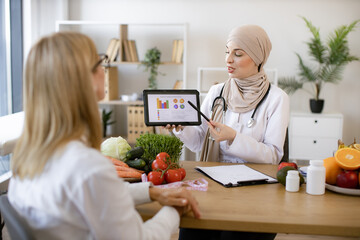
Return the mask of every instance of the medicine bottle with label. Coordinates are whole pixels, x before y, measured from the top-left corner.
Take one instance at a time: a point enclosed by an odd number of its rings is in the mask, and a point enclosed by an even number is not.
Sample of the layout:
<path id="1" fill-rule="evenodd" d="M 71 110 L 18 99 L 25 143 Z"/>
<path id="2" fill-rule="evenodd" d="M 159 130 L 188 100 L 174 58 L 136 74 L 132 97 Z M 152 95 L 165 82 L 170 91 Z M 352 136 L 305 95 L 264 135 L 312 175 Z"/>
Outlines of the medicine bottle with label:
<path id="1" fill-rule="evenodd" d="M 300 180 L 299 173 L 297 170 L 291 170 L 287 172 L 286 183 L 286 191 L 292 192 L 296 192 L 299 191 Z"/>
<path id="2" fill-rule="evenodd" d="M 321 195 L 325 193 L 325 178 L 326 170 L 323 164 L 323 160 L 310 160 L 310 165 L 307 169 L 306 191 L 308 194 L 315 195 Z"/>

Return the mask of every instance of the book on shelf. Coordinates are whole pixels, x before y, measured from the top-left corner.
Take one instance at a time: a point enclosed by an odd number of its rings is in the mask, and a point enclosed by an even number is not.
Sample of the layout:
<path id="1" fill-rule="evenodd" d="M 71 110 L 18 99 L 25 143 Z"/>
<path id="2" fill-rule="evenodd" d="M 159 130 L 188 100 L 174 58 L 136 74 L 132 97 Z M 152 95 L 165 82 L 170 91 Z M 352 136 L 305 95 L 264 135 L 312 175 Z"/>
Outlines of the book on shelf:
<path id="1" fill-rule="evenodd" d="M 174 62 L 176 61 L 177 46 L 178 40 L 173 40 L 173 44 L 172 55 L 172 60 L 170 61 Z"/>
<path id="2" fill-rule="evenodd" d="M 177 40 L 177 46 L 176 57 L 175 62 L 177 63 L 181 63 L 182 61 L 184 47 L 184 43 L 183 40 Z"/>
<path id="3" fill-rule="evenodd" d="M 106 55 L 108 56 L 109 62 L 114 62 L 116 59 L 117 58 L 120 46 L 120 40 L 115 38 L 112 38 L 109 43 L 108 47 L 106 51 Z"/>
<path id="4" fill-rule="evenodd" d="M 130 49 L 129 42 L 128 40 L 123 40 L 123 50 L 124 48 L 123 55 L 123 61 L 130 62 L 132 61 L 130 53 Z"/>
<path id="5" fill-rule="evenodd" d="M 119 51 L 120 47 L 120 43 L 121 44 L 119 39 L 116 39 L 116 41 L 112 52 L 110 56 L 109 55 L 110 62 L 112 62 L 116 61 Z"/>
<path id="6" fill-rule="evenodd" d="M 182 60 L 184 48 L 184 44 L 183 40 L 173 40 L 172 58 L 172 62 L 178 63 L 182 63 Z"/>
<path id="7" fill-rule="evenodd" d="M 118 99 L 118 71 L 117 67 L 108 67 L 110 68 L 105 68 L 105 72 L 104 87 L 105 95 L 103 101 L 107 101 L 114 100 Z"/>
<path id="8" fill-rule="evenodd" d="M 183 81 L 181 80 L 176 80 L 175 85 L 174 83 L 173 89 L 182 89 Z"/>
<path id="9" fill-rule="evenodd" d="M 116 38 L 112 38 L 109 42 L 106 52 L 107 57 L 108 56 L 109 60 L 109 62 L 111 58 L 115 47 L 116 47 L 117 40 Z"/>
<path id="10" fill-rule="evenodd" d="M 139 60 L 137 51 L 136 46 L 135 40 L 128 40 L 129 42 L 130 49 L 130 53 L 132 61 L 133 62 L 138 62 Z"/>

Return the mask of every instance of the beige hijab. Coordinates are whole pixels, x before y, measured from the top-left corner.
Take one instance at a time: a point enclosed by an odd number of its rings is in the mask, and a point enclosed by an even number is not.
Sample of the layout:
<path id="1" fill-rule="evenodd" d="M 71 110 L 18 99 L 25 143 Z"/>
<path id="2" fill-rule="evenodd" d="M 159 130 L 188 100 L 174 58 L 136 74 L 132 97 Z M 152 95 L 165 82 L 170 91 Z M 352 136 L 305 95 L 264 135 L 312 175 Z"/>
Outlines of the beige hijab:
<path id="1" fill-rule="evenodd" d="M 265 95 L 268 89 L 270 84 L 264 71 L 263 68 L 269 56 L 272 46 L 267 34 L 261 27 L 254 25 L 247 25 L 235 28 L 230 33 L 227 42 L 233 41 L 243 50 L 247 53 L 259 68 L 259 72 L 252 76 L 242 79 L 229 78 L 225 83 L 222 95 L 226 99 L 227 108 L 234 112 L 241 113 L 247 112 L 254 109 Z M 219 157 L 220 145 L 210 138 L 210 133 L 208 128 L 205 138 L 201 154 L 200 161 L 218 161 Z M 217 122 L 221 122 L 223 114 L 222 105 L 220 102 L 213 111 L 211 118 Z"/>

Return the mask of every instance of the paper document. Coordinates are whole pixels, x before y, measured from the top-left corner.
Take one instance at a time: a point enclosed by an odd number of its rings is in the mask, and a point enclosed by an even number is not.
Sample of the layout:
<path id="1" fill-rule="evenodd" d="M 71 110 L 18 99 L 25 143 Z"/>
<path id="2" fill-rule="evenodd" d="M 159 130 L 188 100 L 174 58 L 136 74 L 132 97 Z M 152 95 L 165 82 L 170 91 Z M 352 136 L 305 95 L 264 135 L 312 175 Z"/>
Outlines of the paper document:
<path id="1" fill-rule="evenodd" d="M 195 169 L 203 173 L 217 182 L 227 187 L 232 187 L 250 185 L 262 184 L 271 183 L 275 183 L 279 181 L 271 177 L 251 168 L 245 165 L 241 164 L 239 165 L 230 165 L 210 167 L 201 167 L 197 166 Z"/>

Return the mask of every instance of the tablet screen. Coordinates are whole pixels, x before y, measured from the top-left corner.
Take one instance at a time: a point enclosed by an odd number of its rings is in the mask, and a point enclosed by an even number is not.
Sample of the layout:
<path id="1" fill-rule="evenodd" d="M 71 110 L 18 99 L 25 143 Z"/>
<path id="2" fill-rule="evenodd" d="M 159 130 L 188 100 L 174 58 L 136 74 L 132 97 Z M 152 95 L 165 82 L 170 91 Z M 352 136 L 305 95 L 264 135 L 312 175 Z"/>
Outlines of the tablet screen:
<path id="1" fill-rule="evenodd" d="M 144 102 L 145 124 L 148 126 L 163 126 L 167 124 L 184 125 L 200 125 L 201 123 L 200 115 L 194 108 L 189 105 L 188 101 L 190 101 L 196 106 L 200 109 L 199 96 L 199 92 L 196 90 L 184 90 L 144 90 L 143 94 L 144 96 Z"/>

